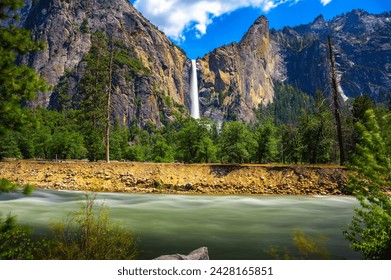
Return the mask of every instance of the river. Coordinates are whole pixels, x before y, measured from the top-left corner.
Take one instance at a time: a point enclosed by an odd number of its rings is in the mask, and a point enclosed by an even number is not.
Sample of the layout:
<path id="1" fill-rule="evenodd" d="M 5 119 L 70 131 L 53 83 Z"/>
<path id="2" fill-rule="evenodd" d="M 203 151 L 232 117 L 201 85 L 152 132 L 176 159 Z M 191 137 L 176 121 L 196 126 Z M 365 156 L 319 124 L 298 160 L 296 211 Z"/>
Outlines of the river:
<path id="1" fill-rule="evenodd" d="M 360 259 L 359 255 L 350 249 L 348 241 L 343 237 L 342 231 L 346 229 L 352 218 L 354 207 L 358 206 L 357 200 L 352 197 L 331 196 L 327 197 L 285 196 L 214 196 L 180 195 L 153 195 L 110 193 L 99 193 L 96 201 L 109 207 L 112 219 L 133 231 L 139 241 L 140 259 L 150 259 L 163 254 L 186 253 L 203 246 L 208 247 L 210 259 L 274 259 L 269 250 L 274 246 L 280 252 L 287 252 L 292 256 L 298 255 L 292 239 L 294 230 L 300 230 L 315 239 L 322 239 L 326 250 L 333 259 Z M 28 224 L 34 229 L 36 234 L 42 234 L 49 231 L 50 224 L 63 220 L 69 211 L 78 210 L 82 203 L 84 196 L 82 192 L 74 192 L 43 190 L 37 190 L 29 197 L 14 193 L 0 195 L 0 211 L 3 215 L 10 212 L 18 217 L 19 223 Z"/>

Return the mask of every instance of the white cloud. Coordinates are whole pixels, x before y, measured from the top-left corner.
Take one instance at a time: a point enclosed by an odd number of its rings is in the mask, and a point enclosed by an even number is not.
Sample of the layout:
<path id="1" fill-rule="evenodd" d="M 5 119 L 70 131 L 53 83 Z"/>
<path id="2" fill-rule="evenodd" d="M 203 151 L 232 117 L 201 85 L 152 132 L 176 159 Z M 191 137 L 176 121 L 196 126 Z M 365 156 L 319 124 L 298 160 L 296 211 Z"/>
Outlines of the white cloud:
<path id="1" fill-rule="evenodd" d="M 324 6 L 325 6 L 331 2 L 333 0 L 321 0 L 321 2 L 323 5 Z"/>
<path id="2" fill-rule="evenodd" d="M 214 19 L 221 16 L 232 12 L 238 9 L 248 7 L 258 8 L 266 13 L 272 9 L 283 3 L 290 2 L 294 4 L 299 2 L 299 0 L 208 0 L 210 1 L 202 0 L 136 0 L 134 6 L 147 18 L 161 29 L 166 35 L 179 42 L 185 40 L 184 33 L 186 30 L 193 29 L 196 31 L 196 36 L 199 38 L 206 34 L 208 25 L 212 23 Z M 332 0 L 321 0 L 323 5 L 327 4 Z"/>

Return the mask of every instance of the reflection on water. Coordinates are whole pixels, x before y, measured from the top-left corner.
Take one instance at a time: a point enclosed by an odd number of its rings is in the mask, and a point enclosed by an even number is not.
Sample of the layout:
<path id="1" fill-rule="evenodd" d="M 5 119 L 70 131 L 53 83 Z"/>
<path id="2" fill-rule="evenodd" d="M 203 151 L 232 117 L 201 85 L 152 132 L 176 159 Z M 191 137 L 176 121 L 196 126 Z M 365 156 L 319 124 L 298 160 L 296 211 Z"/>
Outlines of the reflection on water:
<path id="1" fill-rule="evenodd" d="M 333 259 L 356 259 L 360 256 L 349 249 L 348 242 L 344 239 L 342 232 L 350 222 L 357 202 L 353 197 L 346 197 L 260 196 L 202 196 L 180 195 L 150 195 L 107 193 L 100 193 L 96 200 L 110 207 L 112 218 L 124 226 L 134 230 L 139 240 L 139 246 L 143 251 L 139 258 L 150 259 L 163 254 L 187 253 L 201 246 L 208 246 L 211 259 L 271 259 L 266 251 L 272 246 L 293 250 L 292 234 L 295 229 L 303 230 L 307 235 L 316 236 L 321 235 L 327 238 L 326 247 Z M 17 194 L 0 194 L 0 211 L 4 214 L 11 212 L 18 217 L 19 222 L 30 224 L 39 232 L 47 231 L 51 224 L 62 220 L 69 211 L 77 210 L 82 204 L 84 193 L 75 192 L 36 190 L 30 198 Z"/>

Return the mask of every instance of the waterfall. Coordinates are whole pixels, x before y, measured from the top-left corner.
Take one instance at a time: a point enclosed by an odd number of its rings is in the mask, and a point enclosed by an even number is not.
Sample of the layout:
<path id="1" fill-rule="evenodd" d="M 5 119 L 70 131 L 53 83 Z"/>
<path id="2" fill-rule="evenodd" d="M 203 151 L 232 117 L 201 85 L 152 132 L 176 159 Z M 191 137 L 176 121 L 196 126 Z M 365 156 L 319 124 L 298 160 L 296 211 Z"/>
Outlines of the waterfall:
<path id="1" fill-rule="evenodd" d="M 190 91 L 191 103 L 191 116 L 196 119 L 200 119 L 199 103 L 198 88 L 197 71 L 196 64 L 196 60 L 191 60 L 192 65 L 191 80 L 190 87 L 191 87 Z"/>

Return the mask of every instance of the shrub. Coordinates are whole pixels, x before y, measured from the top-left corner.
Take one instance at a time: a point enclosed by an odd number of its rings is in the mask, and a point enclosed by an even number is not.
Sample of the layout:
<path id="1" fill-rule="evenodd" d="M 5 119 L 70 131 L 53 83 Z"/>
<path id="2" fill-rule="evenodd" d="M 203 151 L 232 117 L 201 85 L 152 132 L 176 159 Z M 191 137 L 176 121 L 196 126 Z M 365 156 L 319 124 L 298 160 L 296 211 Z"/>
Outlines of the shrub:
<path id="1" fill-rule="evenodd" d="M 0 260 L 24 260 L 33 259 L 34 252 L 36 251 L 36 247 L 34 242 L 30 239 L 31 233 L 31 229 L 26 226 L 21 226 L 17 224 L 15 216 L 9 216 L 5 219 L 0 219 Z"/>
<path id="2" fill-rule="evenodd" d="M 96 195 L 86 195 L 86 202 L 79 211 L 70 213 L 64 222 L 56 224 L 52 227 L 53 238 L 50 242 L 49 248 L 50 248 L 47 258 L 52 259 L 91 260 L 104 260 L 131 259 L 135 258 L 136 254 L 135 242 L 132 232 L 124 229 L 118 225 L 111 222 L 109 214 L 108 208 L 102 207 L 94 215 L 95 201 Z"/>

